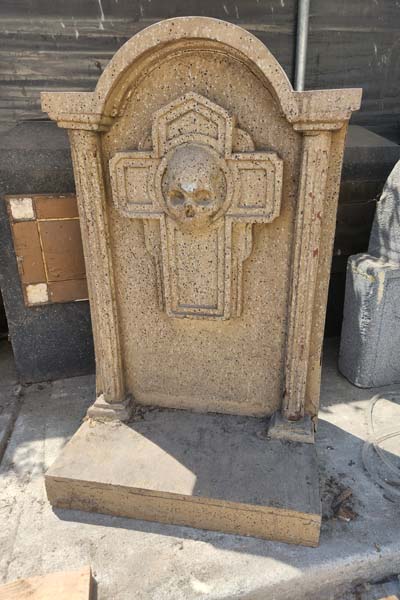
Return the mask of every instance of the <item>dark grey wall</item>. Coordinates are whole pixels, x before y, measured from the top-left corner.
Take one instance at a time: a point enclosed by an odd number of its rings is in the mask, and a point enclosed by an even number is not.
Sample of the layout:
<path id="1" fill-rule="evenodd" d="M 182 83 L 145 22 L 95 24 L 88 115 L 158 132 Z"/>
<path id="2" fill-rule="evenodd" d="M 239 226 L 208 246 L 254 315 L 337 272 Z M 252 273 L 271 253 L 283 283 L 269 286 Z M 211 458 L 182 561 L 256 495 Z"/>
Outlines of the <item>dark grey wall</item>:
<path id="1" fill-rule="evenodd" d="M 284 67 L 289 77 L 293 78 L 295 30 L 297 1 L 291 0 L 76 0 L 0 0 L 0 128 L 5 129 L 17 120 L 40 117 L 39 92 L 44 89 L 93 90 L 100 73 L 114 52 L 131 36 L 144 27 L 156 21 L 174 16 L 191 15 L 206 15 L 231 21 L 245 27 L 265 43 Z M 330 88 L 360 86 L 364 88 L 363 108 L 352 120 L 400 142 L 398 111 L 400 103 L 400 4 L 394 0 L 311 0 L 309 48 L 306 83 L 307 88 Z"/>

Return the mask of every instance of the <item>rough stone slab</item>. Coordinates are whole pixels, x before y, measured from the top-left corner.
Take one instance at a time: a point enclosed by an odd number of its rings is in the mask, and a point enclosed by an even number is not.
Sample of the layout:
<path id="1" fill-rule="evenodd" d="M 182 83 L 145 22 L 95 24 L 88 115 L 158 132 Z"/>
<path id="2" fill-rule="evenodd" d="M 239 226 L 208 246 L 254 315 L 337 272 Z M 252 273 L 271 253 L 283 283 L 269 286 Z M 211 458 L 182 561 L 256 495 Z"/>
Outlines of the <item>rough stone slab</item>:
<path id="1" fill-rule="evenodd" d="M 38 576 L 27 579 L 20 579 L 0 587 L 0 599 L 5 600 L 53 600 L 57 597 L 57 600 L 90 600 L 92 596 L 93 586 L 93 582 L 90 567 L 86 567 L 78 571 L 53 573 L 45 576 Z"/>
<path id="2" fill-rule="evenodd" d="M 49 500 L 53 506 L 170 523 L 313 546 L 318 545 L 321 515 L 315 447 L 310 444 L 295 444 L 263 438 L 263 423 L 257 419 L 231 416 L 193 414 L 171 410 L 147 411 L 143 420 L 129 425 L 88 421 L 84 423 L 46 474 L 46 487 Z"/>

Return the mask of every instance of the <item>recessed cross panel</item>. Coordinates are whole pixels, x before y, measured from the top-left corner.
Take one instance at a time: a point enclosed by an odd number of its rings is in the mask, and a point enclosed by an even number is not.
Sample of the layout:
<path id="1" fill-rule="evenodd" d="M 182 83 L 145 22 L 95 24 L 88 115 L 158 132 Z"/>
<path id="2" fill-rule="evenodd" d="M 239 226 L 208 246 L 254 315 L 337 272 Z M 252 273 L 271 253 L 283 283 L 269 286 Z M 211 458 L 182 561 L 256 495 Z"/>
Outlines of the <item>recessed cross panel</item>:
<path id="1" fill-rule="evenodd" d="M 111 178 L 114 202 L 119 211 L 126 216 L 132 218 L 149 218 L 150 214 L 154 218 L 160 217 L 163 213 L 162 208 L 158 206 L 155 198 L 153 182 L 154 178 L 154 173 L 160 160 L 151 157 L 148 153 L 137 152 L 135 153 L 118 153 L 110 162 Z"/>
<path id="2" fill-rule="evenodd" d="M 117 153 L 110 161 L 113 200 L 117 209 L 126 217 L 145 219 L 146 247 L 155 260 L 160 301 L 169 316 L 210 319 L 227 319 L 240 313 L 242 306 L 241 296 L 242 264 L 251 252 L 251 223 L 269 223 L 279 216 L 281 200 L 283 162 L 274 152 L 231 152 L 235 121 L 225 110 L 200 95 L 189 93 L 155 113 L 152 130 L 153 152 L 135 152 Z M 157 224 L 150 225 L 150 220 L 157 220 Z"/>

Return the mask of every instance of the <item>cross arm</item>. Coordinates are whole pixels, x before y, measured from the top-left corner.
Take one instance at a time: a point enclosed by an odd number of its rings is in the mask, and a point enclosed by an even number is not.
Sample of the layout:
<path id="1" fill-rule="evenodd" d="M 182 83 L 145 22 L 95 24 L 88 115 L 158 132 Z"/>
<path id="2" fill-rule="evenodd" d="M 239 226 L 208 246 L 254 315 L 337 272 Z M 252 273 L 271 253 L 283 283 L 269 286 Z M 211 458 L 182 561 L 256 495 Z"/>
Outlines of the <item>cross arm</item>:
<path id="1" fill-rule="evenodd" d="M 142 152 L 127 152 L 125 153 L 118 153 L 111 159 L 109 164 L 110 168 L 111 182 L 113 201 L 117 209 L 126 217 L 147 219 L 152 218 L 159 218 L 162 214 L 162 209 L 157 201 L 154 189 L 154 175 L 160 160 L 155 158 L 150 153 Z"/>
<path id="2" fill-rule="evenodd" d="M 283 162 L 275 152 L 255 152 L 253 153 L 235 153 L 228 159 L 228 163 L 234 175 L 234 195 L 232 203 L 226 215 L 238 221 L 267 223 L 279 217 L 282 192 Z"/>

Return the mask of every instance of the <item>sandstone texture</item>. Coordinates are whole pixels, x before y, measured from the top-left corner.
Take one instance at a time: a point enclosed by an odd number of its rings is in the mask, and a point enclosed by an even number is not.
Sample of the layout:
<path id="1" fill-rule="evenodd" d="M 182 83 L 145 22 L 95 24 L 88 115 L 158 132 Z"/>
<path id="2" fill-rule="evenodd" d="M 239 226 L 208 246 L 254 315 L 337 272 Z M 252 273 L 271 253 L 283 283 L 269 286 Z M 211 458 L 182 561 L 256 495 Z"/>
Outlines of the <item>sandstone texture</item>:
<path id="1" fill-rule="evenodd" d="M 114 56 L 100 78 L 94 93 L 42 93 L 42 109 L 70 134 L 79 203 L 96 350 L 99 415 L 128 419 L 130 398 L 140 404 L 249 415 L 269 415 L 280 408 L 289 419 L 318 413 L 321 345 L 338 190 L 346 126 L 352 111 L 359 107 L 361 94 L 359 89 L 295 92 L 281 67 L 261 41 L 235 25 L 204 17 L 183 17 L 157 23 L 133 37 Z M 90 414 L 96 417 L 96 404 Z"/>

